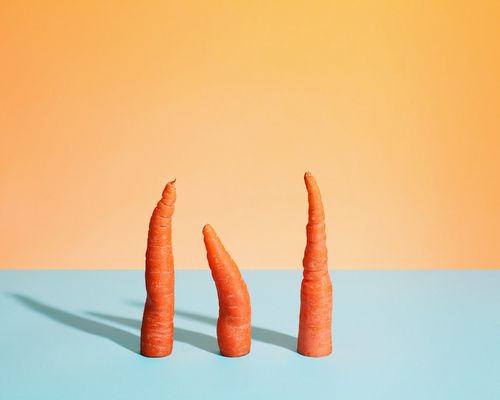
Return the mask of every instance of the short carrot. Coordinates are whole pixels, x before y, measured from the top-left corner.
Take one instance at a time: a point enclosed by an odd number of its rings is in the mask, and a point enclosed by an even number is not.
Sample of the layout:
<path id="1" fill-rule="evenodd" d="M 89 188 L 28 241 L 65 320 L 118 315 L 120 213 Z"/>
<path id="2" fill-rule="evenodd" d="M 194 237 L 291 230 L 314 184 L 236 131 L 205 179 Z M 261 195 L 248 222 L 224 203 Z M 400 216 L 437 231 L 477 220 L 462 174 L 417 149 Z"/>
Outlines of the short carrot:
<path id="1" fill-rule="evenodd" d="M 217 290 L 219 302 L 219 317 L 217 323 L 217 339 L 221 354 L 228 357 L 240 357 L 250 352 L 251 342 L 251 308 L 249 292 L 237 266 L 225 249 L 213 228 L 207 224 L 203 229 L 204 241 L 206 248 L 208 261 Z"/>
<path id="2" fill-rule="evenodd" d="M 174 264 L 171 239 L 171 221 L 175 206 L 176 195 L 175 180 L 167 184 L 162 194 L 162 198 L 157 204 L 150 219 L 146 255 L 145 277 L 147 296 L 145 304 L 141 330 L 141 342 L 140 351 L 143 356 L 150 357 L 163 357 L 171 354 L 173 346 L 174 328 L 173 324 L 174 310 Z"/>
<path id="3" fill-rule="evenodd" d="M 303 355 L 313 357 L 320 357 L 328 355 L 332 352 L 332 334 L 331 330 L 332 314 L 333 291 L 327 264 L 327 256 L 325 222 L 324 211 L 319 188 L 314 178 L 310 172 L 306 172 L 304 178 L 308 195 L 308 223 L 306 228 L 307 240 L 303 261 L 303 278 L 301 288 L 301 301 L 297 352 Z"/>

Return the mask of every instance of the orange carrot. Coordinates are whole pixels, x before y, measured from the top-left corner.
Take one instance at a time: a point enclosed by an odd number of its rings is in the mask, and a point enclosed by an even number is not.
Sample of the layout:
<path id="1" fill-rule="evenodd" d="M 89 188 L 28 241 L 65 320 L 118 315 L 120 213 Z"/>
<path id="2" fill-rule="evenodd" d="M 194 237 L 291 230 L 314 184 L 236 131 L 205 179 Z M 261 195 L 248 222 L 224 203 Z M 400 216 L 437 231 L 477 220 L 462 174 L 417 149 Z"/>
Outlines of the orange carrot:
<path id="1" fill-rule="evenodd" d="M 297 352 L 303 355 L 313 357 L 320 357 L 328 355 L 332 352 L 332 335 L 331 328 L 333 292 L 327 264 L 327 255 L 324 211 L 319 188 L 314 178 L 310 172 L 306 172 L 304 178 L 308 194 L 309 212 L 308 210 L 307 241 L 303 261 L 303 278 L 301 288 L 301 301 Z"/>
<path id="2" fill-rule="evenodd" d="M 176 193 L 174 180 L 166 185 L 161 198 L 153 212 L 150 220 L 147 245 L 145 278 L 147 295 L 144 311 L 141 330 L 141 355 L 148 357 L 163 357 L 172 353 L 174 330 L 173 322 L 174 312 L 174 264 L 171 239 L 171 220 L 175 207 Z"/>
<path id="3" fill-rule="evenodd" d="M 217 338 L 221 354 L 228 357 L 239 357 L 249 353 L 251 345 L 251 310 L 250 299 L 247 287 L 236 264 L 232 259 L 225 249 L 213 228 L 207 224 L 203 229 L 204 241 L 206 248 L 208 261 L 217 290 L 219 302 L 219 317 L 217 323 Z"/>

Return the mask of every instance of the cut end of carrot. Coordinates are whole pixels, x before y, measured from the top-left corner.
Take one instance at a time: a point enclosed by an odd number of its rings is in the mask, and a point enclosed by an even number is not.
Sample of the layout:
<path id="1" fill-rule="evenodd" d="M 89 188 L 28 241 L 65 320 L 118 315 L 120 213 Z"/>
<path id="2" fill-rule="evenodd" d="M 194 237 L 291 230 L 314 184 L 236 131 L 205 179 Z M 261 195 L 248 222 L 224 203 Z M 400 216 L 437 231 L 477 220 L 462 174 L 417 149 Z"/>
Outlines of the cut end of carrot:
<path id="1" fill-rule="evenodd" d="M 304 175 L 304 177 L 308 177 L 313 175 L 312 174 L 310 171 L 306 171 Z"/>
<path id="2" fill-rule="evenodd" d="M 323 349 L 314 349 L 311 351 L 305 351 L 298 348 L 297 351 L 300 354 L 307 357 L 318 358 L 324 357 L 328 356 L 332 354 L 332 352 L 331 348 Z"/>

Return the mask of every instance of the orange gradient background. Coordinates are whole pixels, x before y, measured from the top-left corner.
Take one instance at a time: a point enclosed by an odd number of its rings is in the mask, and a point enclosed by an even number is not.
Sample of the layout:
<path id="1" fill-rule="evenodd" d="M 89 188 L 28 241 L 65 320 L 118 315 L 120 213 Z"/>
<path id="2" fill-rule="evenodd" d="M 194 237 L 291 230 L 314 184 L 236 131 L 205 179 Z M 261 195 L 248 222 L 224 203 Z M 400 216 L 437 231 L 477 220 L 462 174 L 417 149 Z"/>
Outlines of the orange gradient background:
<path id="1" fill-rule="evenodd" d="M 306 201 L 303 172 L 311 169 L 320 184 L 326 208 L 330 265 L 334 268 L 500 268 L 500 1 L 432 1 L 416 2 L 372 1 L 177 2 L 93 1 L 1 1 L 0 6 L 0 268 L 143 268 L 148 219 L 166 181 L 177 177 L 178 202 L 174 223 L 174 249 L 177 268 L 207 268 L 201 230 L 204 223 L 212 224 L 241 268 L 300 268 L 305 241 Z"/>

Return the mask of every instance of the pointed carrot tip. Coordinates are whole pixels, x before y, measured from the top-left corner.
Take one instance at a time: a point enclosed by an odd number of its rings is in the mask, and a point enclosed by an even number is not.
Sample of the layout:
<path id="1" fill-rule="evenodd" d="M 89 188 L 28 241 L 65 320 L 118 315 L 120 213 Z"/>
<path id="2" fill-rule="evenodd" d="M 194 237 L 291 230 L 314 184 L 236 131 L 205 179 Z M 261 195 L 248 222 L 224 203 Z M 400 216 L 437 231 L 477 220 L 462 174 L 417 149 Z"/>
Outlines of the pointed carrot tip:
<path id="1" fill-rule="evenodd" d="M 167 183 L 162 193 L 162 197 L 166 198 L 167 197 L 171 197 L 173 196 L 175 201 L 175 185 L 176 179 L 174 179 L 174 180 Z"/>
<path id="2" fill-rule="evenodd" d="M 308 172 L 305 172 L 304 176 L 304 180 L 306 183 L 307 184 L 309 182 L 313 181 L 315 179 L 311 172 L 310 171 L 306 171 Z"/>
<path id="3" fill-rule="evenodd" d="M 210 224 L 205 224 L 207 225 L 204 225 L 202 232 L 205 234 L 207 231 L 212 230 L 213 230 L 213 229 Z"/>

